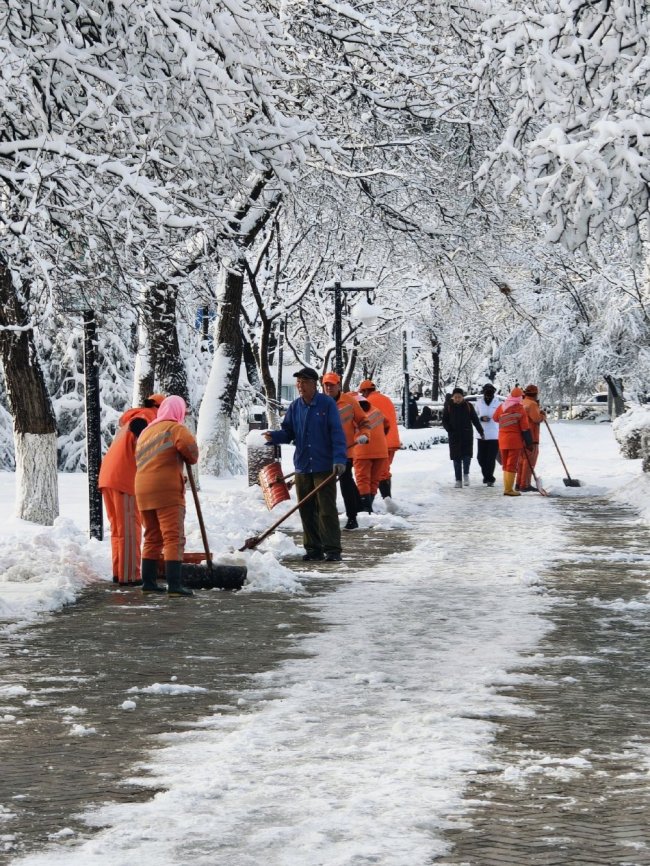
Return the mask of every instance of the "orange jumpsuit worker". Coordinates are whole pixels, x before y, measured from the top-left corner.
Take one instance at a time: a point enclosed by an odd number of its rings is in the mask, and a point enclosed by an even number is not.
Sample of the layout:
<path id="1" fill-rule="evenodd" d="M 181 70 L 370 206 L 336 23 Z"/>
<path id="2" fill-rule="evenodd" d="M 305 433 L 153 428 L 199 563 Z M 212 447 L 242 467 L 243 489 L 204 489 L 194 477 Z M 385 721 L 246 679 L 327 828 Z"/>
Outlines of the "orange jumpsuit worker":
<path id="1" fill-rule="evenodd" d="M 181 572 L 184 550 L 185 488 L 184 463 L 196 464 L 198 460 L 198 447 L 194 437 L 183 423 L 186 412 L 186 403 L 180 396 L 171 395 L 162 402 L 156 419 L 142 432 L 136 447 L 136 465 L 135 493 L 145 532 L 142 560 L 143 592 L 165 592 L 157 583 L 158 562 L 162 552 L 164 555 L 168 596 L 193 596 L 192 591 L 181 585 Z"/>
<path id="2" fill-rule="evenodd" d="M 358 529 L 357 514 L 360 509 L 359 494 L 352 472 L 353 464 L 353 453 L 355 442 L 368 442 L 368 432 L 369 426 L 366 414 L 359 403 L 356 395 L 341 392 L 341 378 L 336 372 L 328 372 L 322 377 L 323 389 L 326 394 L 336 401 L 347 445 L 347 457 L 346 470 L 339 477 L 340 488 L 346 511 L 347 521 L 344 528 L 348 530 Z"/>
<path id="3" fill-rule="evenodd" d="M 531 484 L 532 473 L 537 463 L 539 452 L 540 433 L 541 423 L 546 419 L 546 414 L 539 406 L 537 385 L 529 384 L 523 390 L 523 406 L 528 416 L 532 439 L 532 448 L 528 455 L 529 460 L 520 460 L 517 476 L 517 488 L 522 492 L 537 492 L 537 487 Z"/>
<path id="4" fill-rule="evenodd" d="M 102 461 L 98 481 L 111 531 L 112 566 L 113 582 L 125 585 L 136 585 L 140 583 L 141 521 L 135 498 L 135 476 L 136 472 L 135 447 L 139 433 L 155 418 L 159 407 L 165 395 L 155 394 L 146 399 L 143 406 L 127 410 L 119 419 L 117 433 Z"/>
<path id="5" fill-rule="evenodd" d="M 387 436 L 388 460 L 384 470 L 384 474 L 379 483 L 379 491 L 384 499 L 392 498 L 392 478 L 390 469 L 396 452 L 402 446 L 399 437 L 397 414 L 392 400 L 386 395 L 378 391 L 371 380 L 363 380 L 359 386 L 359 391 L 366 400 L 374 407 L 378 408 L 389 424 L 389 430 Z"/>
<path id="6" fill-rule="evenodd" d="M 515 387 L 508 398 L 498 406 L 493 415 L 493 420 L 499 424 L 498 440 L 502 458 L 502 462 L 504 485 L 504 495 L 511 496 L 520 496 L 519 491 L 513 490 L 519 461 L 524 447 L 528 450 L 533 446 L 528 417 L 524 408 L 522 398 L 523 392 L 521 388 Z"/>
<path id="7" fill-rule="evenodd" d="M 387 435 L 390 429 L 390 425 L 378 408 L 372 406 L 368 401 L 361 398 L 359 402 L 361 406 L 367 413 L 369 428 L 367 432 L 368 442 L 355 445 L 353 452 L 354 472 L 363 510 L 372 513 L 372 505 L 377 492 L 381 479 L 385 477 L 388 467 L 389 458 L 388 454 Z"/>

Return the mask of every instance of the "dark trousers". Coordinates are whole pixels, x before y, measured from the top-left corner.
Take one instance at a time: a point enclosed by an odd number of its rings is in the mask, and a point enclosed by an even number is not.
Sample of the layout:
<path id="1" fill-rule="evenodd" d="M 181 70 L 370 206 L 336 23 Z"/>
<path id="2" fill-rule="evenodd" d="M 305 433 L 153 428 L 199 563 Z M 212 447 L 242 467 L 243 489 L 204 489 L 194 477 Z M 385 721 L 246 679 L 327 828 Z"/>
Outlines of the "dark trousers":
<path id="1" fill-rule="evenodd" d="M 341 533 L 336 502 L 337 491 L 336 480 L 332 478 L 318 493 L 299 508 L 303 529 L 303 544 L 308 554 L 316 554 L 341 553 Z M 331 474 L 330 471 L 320 473 L 296 473 L 295 478 L 296 495 L 300 501 Z"/>
<path id="2" fill-rule="evenodd" d="M 465 456 L 461 458 L 453 460 L 455 476 L 456 480 L 458 481 L 462 480 L 462 476 L 469 474 L 471 460 L 471 456 Z"/>
<path id="3" fill-rule="evenodd" d="M 477 440 L 477 460 L 482 471 L 484 482 L 495 482 L 494 469 L 499 448 L 498 444 L 498 440 Z"/>
<path id="4" fill-rule="evenodd" d="M 352 471 L 353 467 L 353 463 L 352 459 L 347 459 L 345 472 L 339 478 L 340 487 L 341 493 L 345 507 L 346 515 L 349 519 L 356 518 L 360 508 L 359 494 Z"/>

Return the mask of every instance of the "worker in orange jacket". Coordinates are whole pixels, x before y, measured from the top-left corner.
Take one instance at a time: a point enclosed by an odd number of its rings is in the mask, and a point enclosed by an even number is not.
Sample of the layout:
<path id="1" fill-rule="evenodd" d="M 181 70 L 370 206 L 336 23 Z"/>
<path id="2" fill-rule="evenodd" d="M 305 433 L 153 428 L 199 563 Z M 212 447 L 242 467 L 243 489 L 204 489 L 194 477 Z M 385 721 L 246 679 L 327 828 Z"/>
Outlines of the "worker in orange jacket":
<path id="1" fill-rule="evenodd" d="M 339 477 L 340 488 L 346 511 L 347 521 L 344 528 L 349 531 L 358 528 L 357 515 L 361 505 L 352 470 L 353 466 L 353 450 L 356 443 L 368 442 L 369 421 L 366 414 L 360 405 L 355 395 L 342 392 L 340 376 L 334 372 L 328 372 L 322 378 L 323 389 L 326 395 L 332 397 L 336 402 L 346 440 L 347 450 L 347 457 L 346 470 Z"/>
<path id="2" fill-rule="evenodd" d="M 391 511 L 392 483 L 391 466 L 396 452 L 402 446 L 399 437 L 397 414 L 392 400 L 386 395 L 378 391 L 372 380 L 366 379 L 360 383 L 358 391 L 372 406 L 378 408 L 389 425 L 389 430 L 386 436 L 388 452 L 388 461 L 384 469 L 384 475 L 379 482 L 379 491 L 384 499 L 388 500 L 387 507 Z"/>
<path id="3" fill-rule="evenodd" d="M 515 387 L 508 398 L 498 406 L 493 415 L 493 420 L 499 424 L 498 438 L 502 461 L 504 485 L 504 495 L 511 496 L 519 496 L 521 492 L 514 490 L 514 485 L 518 466 L 524 447 L 529 450 L 532 446 L 532 438 L 527 414 L 523 406 L 523 392 L 521 388 Z"/>
<path id="4" fill-rule="evenodd" d="M 119 419 L 117 433 L 102 461 L 98 481 L 111 531 L 112 566 L 113 582 L 123 585 L 138 585 L 140 581 L 141 518 L 135 499 L 135 476 L 136 472 L 135 451 L 137 439 L 142 430 L 156 417 L 158 409 L 165 395 L 153 394 L 145 400 L 143 406 L 127 410 Z"/>
<path id="5" fill-rule="evenodd" d="M 359 442 L 353 449 L 353 456 L 354 472 L 362 506 L 362 510 L 372 513 L 372 505 L 380 484 L 381 479 L 385 477 L 388 467 L 389 458 L 387 438 L 390 428 L 390 424 L 380 410 L 362 397 L 359 401 L 362 409 L 367 412 L 369 426 L 367 443 Z"/>
<path id="6" fill-rule="evenodd" d="M 185 542 L 184 528 L 185 508 L 185 487 L 184 464 L 196 464 L 198 460 L 198 447 L 194 437 L 184 424 L 186 405 L 181 396 L 171 395 L 162 402 L 156 419 L 150 423 L 140 436 L 136 448 L 136 464 L 135 493 L 144 528 L 144 542 L 142 554 L 142 570 L 143 592 L 165 592 L 157 584 L 158 562 L 162 552 L 164 556 L 168 596 L 193 596 L 192 591 L 181 585 L 181 573 Z"/>
<path id="7" fill-rule="evenodd" d="M 527 453 L 528 459 L 520 460 L 517 476 L 516 489 L 522 492 L 537 492 L 537 487 L 531 485 L 532 474 L 537 462 L 539 454 L 540 433 L 541 425 L 547 414 L 539 407 L 538 390 L 536 385 L 530 384 L 523 389 L 523 406 L 527 414 L 530 426 L 532 441 L 532 449 Z"/>

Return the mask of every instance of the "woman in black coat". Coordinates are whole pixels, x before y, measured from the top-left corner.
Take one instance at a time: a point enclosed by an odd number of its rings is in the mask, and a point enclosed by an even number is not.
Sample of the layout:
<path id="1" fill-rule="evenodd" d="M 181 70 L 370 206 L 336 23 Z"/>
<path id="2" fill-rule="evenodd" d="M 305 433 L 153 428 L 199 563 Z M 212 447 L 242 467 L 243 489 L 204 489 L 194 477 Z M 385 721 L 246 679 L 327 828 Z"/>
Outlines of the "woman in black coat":
<path id="1" fill-rule="evenodd" d="M 452 392 L 451 398 L 446 401 L 442 416 L 442 425 L 448 434 L 450 458 L 453 462 L 456 481 L 455 488 L 462 488 L 464 479 L 465 486 L 469 486 L 469 471 L 471 459 L 473 455 L 473 436 L 472 425 L 475 427 L 480 437 L 484 438 L 484 432 L 473 405 L 464 399 L 464 391 L 457 386 Z"/>

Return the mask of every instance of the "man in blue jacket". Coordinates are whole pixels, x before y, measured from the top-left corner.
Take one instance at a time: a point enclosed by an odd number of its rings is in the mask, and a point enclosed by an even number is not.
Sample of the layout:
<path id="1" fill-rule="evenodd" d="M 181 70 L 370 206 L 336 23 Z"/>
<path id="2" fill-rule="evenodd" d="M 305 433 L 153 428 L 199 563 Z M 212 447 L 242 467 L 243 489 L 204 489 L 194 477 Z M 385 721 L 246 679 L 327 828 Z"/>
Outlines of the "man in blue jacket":
<path id="1" fill-rule="evenodd" d="M 264 435 L 268 444 L 294 443 L 295 488 L 299 500 L 303 499 L 317 486 L 331 476 L 330 482 L 322 487 L 317 494 L 302 505 L 299 510 L 303 527 L 303 541 L 306 551 L 303 560 L 324 560 L 334 562 L 341 560 L 341 534 L 336 502 L 337 492 L 336 479 L 345 471 L 347 459 L 347 444 L 336 403 L 332 398 L 317 391 L 318 375 L 314 369 L 306 367 L 294 374 L 299 397 L 291 403 L 281 423 L 281 431 L 267 431 Z"/>

